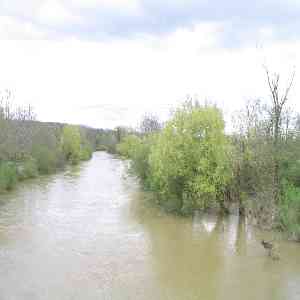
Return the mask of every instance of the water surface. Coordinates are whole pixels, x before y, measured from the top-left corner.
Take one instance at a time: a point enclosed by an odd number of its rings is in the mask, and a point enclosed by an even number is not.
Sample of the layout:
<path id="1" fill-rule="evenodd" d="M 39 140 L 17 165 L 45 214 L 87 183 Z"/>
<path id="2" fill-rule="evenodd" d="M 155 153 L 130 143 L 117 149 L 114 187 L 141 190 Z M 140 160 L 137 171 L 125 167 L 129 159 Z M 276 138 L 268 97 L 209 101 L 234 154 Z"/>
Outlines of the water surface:
<path id="1" fill-rule="evenodd" d="M 216 299 L 245 300 L 249 299 L 280 300 L 300 300 L 300 244 L 277 241 L 281 257 L 280 261 L 274 261 L 269 258 L 260 244 L 261 239 L 277 239 L 275 234 L 257 231 L 237 216 L 222 218 L 216 216 L 196 214 L 193 218 L 182 218 L 166 214 L 147 201 L 148 195 L 141 191 L 135 179 L 127 175 L 125 163 L 107 153 L 95 153 L 92 160 L 77 167 L 70 167 L 64 172 L 21 183 L 15 191 L 0 196 L 0 300 L 70 299 L 87 300 L 101 299 L 124 300 L 128 299 L 163 300 Z"/>

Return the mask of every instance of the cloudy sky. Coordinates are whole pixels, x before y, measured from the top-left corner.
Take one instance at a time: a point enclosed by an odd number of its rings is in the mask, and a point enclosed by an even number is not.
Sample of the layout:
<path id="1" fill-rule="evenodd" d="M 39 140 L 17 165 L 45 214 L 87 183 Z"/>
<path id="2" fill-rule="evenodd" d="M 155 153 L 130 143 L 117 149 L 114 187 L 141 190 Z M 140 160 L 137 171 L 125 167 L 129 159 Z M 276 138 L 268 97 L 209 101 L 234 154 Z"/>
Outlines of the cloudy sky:
<path id="1" fill-rule="evenodd" d="M 155 113 L 164 119 L 172 108 L 185 99 L 187 95 L 196 96 L 200 99 L 215 102 L 224 109 L 227 118 L 248 99 L 259 98 L 269 99 L 264 73 L 262 65 L 267 64 L 270 69 L 282 73 L 282 85 L 296 67 L 296 79 L 289 104 L 300 111 L 300 101 L 296 102 L 300 93 L 299 75 L 300 71 L 300 0 L 255 0 L 246 2 L 237 0 L 34 0 L 0 0 L 0 90 L 12 89 L 15 103 L 33 104 L 40 120 L 77 123 L 98 127 L 112 128 L 119 125 L 135 126 L 145 112 Z"/>

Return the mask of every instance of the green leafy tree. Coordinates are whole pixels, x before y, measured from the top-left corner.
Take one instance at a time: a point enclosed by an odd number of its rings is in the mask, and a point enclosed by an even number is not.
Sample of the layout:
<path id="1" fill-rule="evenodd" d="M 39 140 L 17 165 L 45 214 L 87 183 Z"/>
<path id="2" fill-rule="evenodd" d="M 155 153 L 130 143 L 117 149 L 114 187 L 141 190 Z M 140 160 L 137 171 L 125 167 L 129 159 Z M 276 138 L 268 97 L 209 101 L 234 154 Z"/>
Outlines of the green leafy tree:
<path id="1" fill-rule="evenodd" d="M 80 131 L 78 126 L 68 125 L 67 125 L 63 128 L 62 139 L 62 146 L 63 152 L 67 160 L 74 164 L 76 164 L 80 161 L 81 153 L 81 138 Z"/>
<path id="2" fill-rule="evenodd" d="M 129 135 L 125 137 L 124 137 L 121 143 L 117 145 L 117 152 L 124 157 L 133 159 L 136 151 L 139 146 L 141 143 L 141 139 L 138 137 L 134 135 Z"/>
<path id="3" fill-rule="evenodd" d="M 151 181 L 153 189 L 158 191 L 160 195 L 161 201 L 165 202 L 170 209 L 174 209 L 181 212 L 188 212 L 194 209 L 204 209 L 224 199 L 223 195 L 225 188 L 231 177 L 231 172 L 229 160 L 230 150 L 230 145 L 224 133 L 224 123 L 221 112 L 217 108 L 210 106 L 200 107 L 189 102 L 175 112 L 174 116 L 166 125 L 152 149 L 149 159 L 151 171 Z"/>

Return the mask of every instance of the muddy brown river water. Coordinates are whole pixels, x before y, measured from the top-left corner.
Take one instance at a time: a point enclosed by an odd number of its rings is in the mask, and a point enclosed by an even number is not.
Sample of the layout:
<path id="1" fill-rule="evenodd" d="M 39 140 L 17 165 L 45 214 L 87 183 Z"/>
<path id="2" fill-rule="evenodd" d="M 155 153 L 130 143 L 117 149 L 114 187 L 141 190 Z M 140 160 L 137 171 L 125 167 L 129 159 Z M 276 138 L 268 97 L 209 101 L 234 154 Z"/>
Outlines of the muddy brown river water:
<path id="1" fill-rule="evenodd" d="M 183 218 L 167 214 L 147 201 L 148 195 L 141 191 L 135 179 L 127 175 L 126 163 L 106 153 L 99 152 L 94 154 L 93 159 L 76 167 L 70 167 L 63 172 L 22 183 L 12 192 L 0 196 L 0 300 L 95 300 L 99 299 L 120 300 L 134 299 L 157 300 L 213 300 L 217 299 L 244 300 L 250 299 L 275 300 L 300 300 L 300 244 L 279 240 L 275 233 L 259 232 L 237 216 L 222 218 L 216 216 L 196 214 L 193 218 Z M 268 257 L 260 244 L 261 238 L 277 240 L 281 259 L 275 262 Z"/>

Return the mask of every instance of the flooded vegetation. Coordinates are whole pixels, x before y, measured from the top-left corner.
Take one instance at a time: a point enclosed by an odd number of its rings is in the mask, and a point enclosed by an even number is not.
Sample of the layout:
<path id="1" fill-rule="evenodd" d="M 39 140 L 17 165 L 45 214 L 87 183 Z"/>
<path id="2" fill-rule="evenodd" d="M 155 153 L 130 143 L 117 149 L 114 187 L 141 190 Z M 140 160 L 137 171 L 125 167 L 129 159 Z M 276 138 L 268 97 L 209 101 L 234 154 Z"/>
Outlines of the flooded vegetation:
<path id="1" fill-rule="evenodd" d="M 0 0 L 0 249 L 0 300 L 289 300 L 300 300 L 300 105 L 299 97 L 300 35 L 300 1 L 252 1 L 248 4 L 237 0 L 223 1 L 80 0 L 40 1 Z"/>
<path id="2" fill-rule="evenodd" d="M 238 214 L 225 217 L 200 213 L 185 218 L 166 213 L 151 202 L 151 196 L 142 190 L 136 179 L 127 173 L 127 162 L 103 152 L 96 152 L 91 160 L 76 166 L 70 166 L 63 172 L 53 175 L 47 175 L 21 183 L 12 192 L 2 195 L 0 201 L 0 299 L 20 299 L 62 299 L 112 299 L 116 300 L 135 299 L 187 300 L 192 299 L 231 299 L 297 300 L 300 296 L 300 253 L 298 244 L 281 240 L 276 233 L 259 231 Z M 270 259 L 261 244 L 262 239 L 275 241 L 281 259 L 277 261 Z"/>

